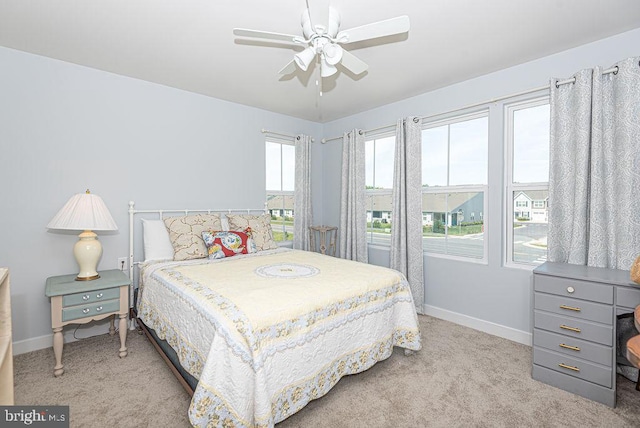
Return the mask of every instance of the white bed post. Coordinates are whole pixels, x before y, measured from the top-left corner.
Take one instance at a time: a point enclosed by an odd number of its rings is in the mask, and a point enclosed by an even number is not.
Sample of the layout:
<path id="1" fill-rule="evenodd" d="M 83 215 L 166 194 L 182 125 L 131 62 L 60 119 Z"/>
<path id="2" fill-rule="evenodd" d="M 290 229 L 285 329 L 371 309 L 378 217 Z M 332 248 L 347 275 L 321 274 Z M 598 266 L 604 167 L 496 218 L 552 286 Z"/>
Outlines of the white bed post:
<path id="1" fill-rule="evenodd" d="M 129 215 L 129 278 L 131 282 L 129 296 L 129 307 L 132 308 L 134 303 L 134 236 L 134 201 L 129 201 L 129 207 L 128 211 Z M 135 327 L 135 320 L 130 318 L 129 323 L 129 329 L 134 331 Z"/>

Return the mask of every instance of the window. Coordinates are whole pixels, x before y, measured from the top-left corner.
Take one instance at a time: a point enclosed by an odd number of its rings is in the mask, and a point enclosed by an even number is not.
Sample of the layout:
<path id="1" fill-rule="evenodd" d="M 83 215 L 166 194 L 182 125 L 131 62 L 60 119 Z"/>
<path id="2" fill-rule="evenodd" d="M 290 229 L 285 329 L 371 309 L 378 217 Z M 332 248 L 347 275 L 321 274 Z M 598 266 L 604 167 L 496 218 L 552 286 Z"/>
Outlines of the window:
<path id="1" fill-rule="evenodd" d="M 485 260 L 486 248 L 484 221 L 488 174 L 488 111 L 456 117 L 448 120 L 425 124 L 422 133 L 422 175 L 423 247 L 426 252 L 451 256 Z"/>
<path id="2" fill-rule="evenodd" d="M 266 182 L 266 192 L 267 208 L 270 214 L 275 241 L 293 241 L 294 197 L 295 167 L 295 147 L 292 142 L 275 140 L 270 138 L 266 142 L 265 158 Z"/>
<path id="3" fill-rule="evenodd" d="M 510 104 L 506 106 L 507 191 L 506 210 L 513 215 L 507 215 L 506 236 L 507 234 L 506 265 L 537 265 L 547 260 L 548 203 L 549 150 L 550 130 L 550 114 L 549 99 L 545 98 Z"/>
<path id="4" fill-rule="evenodd" d="M 366 187 L 367 221 L 368 243 L 390 246 L 390 242 L 392 219 L 391 214 L 395 143 L 395 136 L 382 136 L 365 141 Z"/>

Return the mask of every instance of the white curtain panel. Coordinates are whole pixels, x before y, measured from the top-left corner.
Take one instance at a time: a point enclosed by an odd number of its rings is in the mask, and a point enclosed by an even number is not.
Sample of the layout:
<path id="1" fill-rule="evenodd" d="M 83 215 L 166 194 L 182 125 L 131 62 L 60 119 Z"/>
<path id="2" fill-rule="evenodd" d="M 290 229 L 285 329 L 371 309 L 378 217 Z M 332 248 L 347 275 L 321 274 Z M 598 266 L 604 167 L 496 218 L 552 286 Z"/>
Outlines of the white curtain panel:
<path id="1" fill-rule="evenodd" d="M 311 137 L 306 135 L 297 135 L 295 142 L 295 185 L 294 208 L 294 234 L 293 249 L 310 250 L 310 241 L 309 228 L 313 223 L 313 219 L 311 193 Z"/>
<path id="2" fill-rule="evenodd" d="M 557 79 L 551 79 L 551 136 L 549 192 L 549 227 L 548 238 L 549 260 L 606 268 L 629 269 L 640 252 L 640 56 L 616 63 L 616 72 L 603 75 L 603 67 L 580 71 L 575 75 L 576 83 L 556 85 Z"/>
<path id="3" fill-rule="evenodd" d="M 365 155 L 364 134 L 362 130 L 355 129 L 343 135 L 342 175 L 341 194 L 341 209 L 339 235 L 340 257 L 366 263 L 368 262 L 368 252 L 366 238 L 366 211 L 365 188 Z"/>
<path id="4" fill-rule="evenodd" d="M 392 217 L 390 260 L 390 267 L 403 273 L 409 282 L 417 312 L 423 314 L 424 292 L 422 223 L 422 196 L 421 141 L 421 119 L 416 117 L 398 120 L 396 131 L 393 190 L 392 195 Z"/>

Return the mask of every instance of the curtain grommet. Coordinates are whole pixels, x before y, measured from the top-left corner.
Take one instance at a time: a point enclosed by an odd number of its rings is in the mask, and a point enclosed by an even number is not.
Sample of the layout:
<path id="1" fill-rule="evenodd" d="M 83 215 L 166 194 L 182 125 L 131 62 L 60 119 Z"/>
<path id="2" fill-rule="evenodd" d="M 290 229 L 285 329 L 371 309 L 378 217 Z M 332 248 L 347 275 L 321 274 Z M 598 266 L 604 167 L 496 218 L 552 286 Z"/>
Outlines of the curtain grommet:
<path id="1" fill-rule="evenodd" d="M 556 80 L 555 84 L 556 88 L 559 88 L 559 81 Z"/>
<path id="2" fill-rule="evenodd" d="M 617 75 L 619 71 L 619 66 L 616 66 L 615 69 L 612 74 L 615 75 Z"/>

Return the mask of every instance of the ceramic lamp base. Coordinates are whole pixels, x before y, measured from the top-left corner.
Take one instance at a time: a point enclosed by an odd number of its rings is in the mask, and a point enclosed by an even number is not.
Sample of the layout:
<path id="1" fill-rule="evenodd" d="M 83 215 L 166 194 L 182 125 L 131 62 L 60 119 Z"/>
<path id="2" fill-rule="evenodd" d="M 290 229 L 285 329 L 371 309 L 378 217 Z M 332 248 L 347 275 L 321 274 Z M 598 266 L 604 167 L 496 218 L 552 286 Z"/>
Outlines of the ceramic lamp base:
<path id="1" fill-rule="evenodd" d="M 74 255 L 79 266 L 80 270 L 76 279 L 78 281 L 86 281 L 98 279 L 100 277 L 96 269 L 99 260 L 102 254 L 102 247 L 100 242 L 96 239 L 97 235 L 91 231 L 85 231 L 79 235 L 79 239 L 74 248 Z"/>

